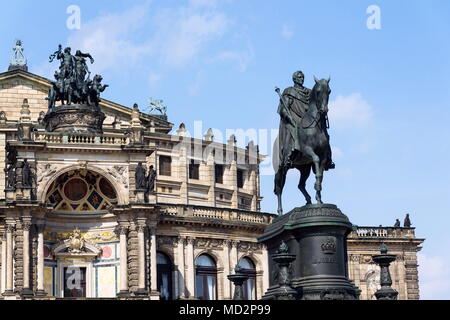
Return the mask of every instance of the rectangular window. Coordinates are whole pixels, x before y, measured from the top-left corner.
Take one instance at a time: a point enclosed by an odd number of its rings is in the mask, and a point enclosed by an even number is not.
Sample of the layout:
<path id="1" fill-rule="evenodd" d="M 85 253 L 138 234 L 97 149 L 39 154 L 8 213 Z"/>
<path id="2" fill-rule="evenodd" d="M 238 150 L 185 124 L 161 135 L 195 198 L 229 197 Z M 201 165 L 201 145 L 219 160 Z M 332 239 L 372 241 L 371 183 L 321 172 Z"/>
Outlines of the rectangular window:
<path id="1" fill-rule="evenodd" d="M 163 176 L 171 176 L 171 165 L 172 161 L 171 157 L 165 156 L 160 156 L 159 159 L 159 174 Z"/>
<path id="2" fill-rule="evenodd" d="M 192 179 L 199 180 L 199 172 L 200 164 L 194 162 L 196 161 L 192 160 L 191 161 L 189 165 L 189 179 Z"/>
<path id="3" fill-rule="evenodd" d="M 217 165 L 216 163 L 215 168 L 215 182 L 218 183 L 223 184 L 224 166 L 222 165 Z"/>
<path id="4" fill-rule="evenodd" d="M 244 186 L 244 171 L 239 169 L 237 171 L 237 184 L 238 188 L 243 188 Z"/>

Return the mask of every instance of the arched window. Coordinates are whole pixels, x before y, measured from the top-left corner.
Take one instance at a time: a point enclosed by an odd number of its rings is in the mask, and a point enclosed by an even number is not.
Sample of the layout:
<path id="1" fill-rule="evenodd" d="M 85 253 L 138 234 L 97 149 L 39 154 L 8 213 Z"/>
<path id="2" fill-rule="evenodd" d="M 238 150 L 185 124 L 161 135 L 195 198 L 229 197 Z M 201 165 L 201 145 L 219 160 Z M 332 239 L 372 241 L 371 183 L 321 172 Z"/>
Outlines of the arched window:
<path id="1" fill-rule="evenodd" d="M 197 299 L 204 300 L 217 300 L 217 269 L 215 261 L 207 254 L 201 254 L 196 260 L 195 266 L 196 268 L 196 282 L 195 295 Z"/>
<path id="2" fill-rule="evenodd" d="M 173 300 L 172 285 L 172 275 L 173 267 L 171 262 L 169 258 L 163 253 L 157 252 L 157 282 L 158 290 L 160 293 L 160 300 Z"/>
<path id="3" fill-rule="evenodd" d="M 244 298 L 248 300 L 255 300 L 257 299 L 256 290 L 256 269 L 254 263 L 249 258 L 245 257 L 241 258 L 239 262 L 239 266 L 243 269 L 242 273 L 248 274 L 249 278 L 243 285 L 243 288 Z"/>

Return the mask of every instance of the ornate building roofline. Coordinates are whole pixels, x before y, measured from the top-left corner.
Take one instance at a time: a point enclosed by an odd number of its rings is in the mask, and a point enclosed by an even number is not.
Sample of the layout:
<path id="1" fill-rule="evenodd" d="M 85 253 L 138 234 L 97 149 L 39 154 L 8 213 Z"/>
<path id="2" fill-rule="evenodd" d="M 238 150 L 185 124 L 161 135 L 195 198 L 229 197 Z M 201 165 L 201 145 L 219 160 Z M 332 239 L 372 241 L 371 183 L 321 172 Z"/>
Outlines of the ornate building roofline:
<path id="1" fill-rule="evenodd" d="M 49 79 L 27 71 L 19 69 L 15 69 L 13 70 L 0 73 L 0 82 L 6 80 L 18 77 L 34 82 L 36 82 L 45 87 L 50 88 L 51 86 L 51 81 Z M 148 123 L 152 121 L 158 124 L 160 129 L 166 133 L 170 132 L 172 130 L 173 124 L 165 120 L 160 117 L 158 117 L 140 112 L 139 116 L 141 120 Z M 104 98 L 102 98 L 100 104 L 101 107 L 111 109 L 127 115 L 131 118 L 132 112 L 132 108 L 117 103 Z"/>

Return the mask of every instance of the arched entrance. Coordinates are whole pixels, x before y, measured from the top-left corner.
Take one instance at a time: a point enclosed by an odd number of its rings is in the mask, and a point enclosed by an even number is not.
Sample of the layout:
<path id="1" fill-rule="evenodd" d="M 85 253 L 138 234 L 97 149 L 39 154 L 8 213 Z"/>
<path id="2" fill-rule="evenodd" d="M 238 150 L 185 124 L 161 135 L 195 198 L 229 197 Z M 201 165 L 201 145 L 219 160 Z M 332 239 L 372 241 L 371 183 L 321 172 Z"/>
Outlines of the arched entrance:
<path id="1" fill-rule="evenodd" d="M 117 285 L 118 281 L 117 276 L 119 266 L 118 249 L 118 238 L 114 236 L 115 218 L 104 218 L 112 206 L 118 203 L 118 194 L 112 183 L 104 176 L 97 172 L 84 169 L 74 169 L 61 173 L 48 187 L 45 196 L 45 203 L 54 208 L 47 215 L 46 232 L 44 232 L 44 243 L 51 253 L 46 256 L 45 263 L 46 274 L 43 282 L 52 283 L 51 293 L 57 297 L 65 298 L 80 297 L 115 297 L 118 290 Z"/>

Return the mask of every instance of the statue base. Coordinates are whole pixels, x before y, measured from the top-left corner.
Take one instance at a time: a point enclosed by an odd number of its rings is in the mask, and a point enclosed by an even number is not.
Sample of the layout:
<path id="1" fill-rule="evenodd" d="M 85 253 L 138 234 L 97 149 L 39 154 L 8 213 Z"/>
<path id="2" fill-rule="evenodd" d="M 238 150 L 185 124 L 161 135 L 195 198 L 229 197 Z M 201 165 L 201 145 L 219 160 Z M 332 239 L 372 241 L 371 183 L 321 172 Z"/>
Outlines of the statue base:
<path id="1" fill-rule="evenodd" d="M 54 107 L 48 111 L 43 120 L 47 131 L 52 132 L 81 133 L 85 133 L 102 134 L 102 128 L 103 122 L 106 117 L 104 113 L 99 109 L 101 108 L 92 105 L 82 104 L 73 104 L 69 105 L 63 105 Z"/>
<path id="2" fill-rule="evenodd" d="M 287 214 L 277 218 L 266 228 L 265 232 L 258 240 L 266 245 L 268 249 L 269 263 L 270 289 L 265 295 L 269 297 L 278 284 L 274 276 L 279 272 L 271 256 L 275 255 L 280 244 L 284 240 L 290 249 L 290 253 L 296 256 L 292 266 L 293 272 L 291 279 L 291 287 L 297 291 L 297 299 L 304 300 L 353 300 L 359 298 L 360 290 L 348 279 L 347 250 L 347 237 L 353 227 L 349 220 L 335 205 L 329 204 L 309 205 L 294 209 Z"/>

